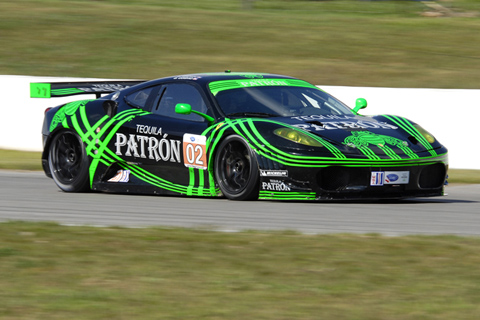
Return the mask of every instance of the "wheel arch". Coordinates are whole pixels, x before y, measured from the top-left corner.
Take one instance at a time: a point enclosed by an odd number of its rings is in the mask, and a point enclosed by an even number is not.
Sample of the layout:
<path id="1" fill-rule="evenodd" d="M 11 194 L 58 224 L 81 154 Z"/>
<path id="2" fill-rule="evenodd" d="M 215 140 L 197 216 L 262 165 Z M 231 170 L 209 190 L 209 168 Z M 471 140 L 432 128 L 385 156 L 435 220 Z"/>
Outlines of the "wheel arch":
<path id="1" fill-rule="evenodd" d="M 248 138 L 232 130 L 228 134 L 224 134 L 215 144 L 215 148 L 211 154 L 209 165 L 209 171 L 214 179 L 215 185 L 219 187 L 223 194 L 228 198 L 234 200 L 251 200 L 258 199 L 258 193 L 260 186 L 259 169 L 259 155 Z M 251 156 L 253 156 L 255 160 L 249 162 L 249 166 L 254 165 L 254 169 L 249 169 L 251 173 L 255 172 L 257 174 L 252 183 L 248 182 L 246 186 L 239 191 L 239 193 L 234 192 L 227 195 L 222 187 L 222 183 L 217 179 L 217 175 L 220 169 L 217 166 L 217 162 L 220 161 L 216 156 L 222 151 L 225 140 L 232 139 L 241 139 Z"/>
<path id="2" fill-rule="evenodd" d="M 258 154 L 257 150 L 253 146 L 250 140 L 242 134 L 234 131 L 230 130 L 225 133 L 216 141 L 214 149 L 212 150 L 210 155 L 209 156 L 208 169 L 210 172 L 213 170 L 214 162 L 215 157 L 219 150 L 219 148 L 218 148 L 222 143 L 222 142 L 230 136 L 235 135 L 242 137 L 247 143 L 250 148 L 253 152 L 255 156 L 256 156 L 258 169 L 260 170 L 260 163 L 259 161 L 261 156 Z"/>
<path id="3" fill-rule="evenodd" d="M 64 132 L 71 132 L 80 137 L 76 131 L 70 128 L 60 126 L 56 128 L 48 135 L 46 140 L 44 146 L 41 157 L 43 170 L 48 177 L 52 178 L 52 173 L 48 164 L 49 152 L 51 145 L 52 142 L 56 136 Z M 87 158 L 90 166 L 92 160 L 88 157 L 87 153 Z M 84 149 L 86 150 L 85 146 L 85 142 L 80 138 L 82 141 Z"/>

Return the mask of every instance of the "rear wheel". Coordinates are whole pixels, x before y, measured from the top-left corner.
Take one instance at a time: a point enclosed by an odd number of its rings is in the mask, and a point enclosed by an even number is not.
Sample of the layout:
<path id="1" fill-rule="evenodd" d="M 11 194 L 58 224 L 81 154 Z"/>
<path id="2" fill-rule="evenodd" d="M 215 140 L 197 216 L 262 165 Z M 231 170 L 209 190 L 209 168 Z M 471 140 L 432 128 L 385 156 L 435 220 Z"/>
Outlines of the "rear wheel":
<path id="1" fill-rule="evenodd" d="M 55 182 L 59 188 L 66 192 L 80 192 L 89 190 L 88 168 L 88 161 L 84 145 L 78 135 L 70 131 L 62 131 L 54 137 L 50 145 L 48 159 L 49 167 Z"/>
<path id="2" fill-rule="evenodd" d="M 224 196 L 233 200 L 254 200 L 258 198 L 259 190 L 259 179 L 258 166 L 255 154 L 244 139 L 237 135 L 232 135 L 224 139 L 219 146 L 215 158 L 215 167 L 214 171 L 216 180 Z"/>

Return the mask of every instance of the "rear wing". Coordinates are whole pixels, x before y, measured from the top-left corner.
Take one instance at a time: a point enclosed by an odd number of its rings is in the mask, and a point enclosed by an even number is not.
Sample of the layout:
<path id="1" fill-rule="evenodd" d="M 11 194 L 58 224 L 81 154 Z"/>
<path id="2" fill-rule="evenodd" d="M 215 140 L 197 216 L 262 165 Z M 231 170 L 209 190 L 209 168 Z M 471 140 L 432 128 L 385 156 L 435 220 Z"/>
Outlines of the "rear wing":
<path id="1" fill-rule="evenodd" d="M 30 98 L 43 98 L 62 97 L 83 94 L 95 94 L 98 99 L 103 94 L 115 92 L 146 81 L 142 80 L 140 81 L 106 81 L 84 82 L 65 82 L 43 83 L 30 83 Z"/>

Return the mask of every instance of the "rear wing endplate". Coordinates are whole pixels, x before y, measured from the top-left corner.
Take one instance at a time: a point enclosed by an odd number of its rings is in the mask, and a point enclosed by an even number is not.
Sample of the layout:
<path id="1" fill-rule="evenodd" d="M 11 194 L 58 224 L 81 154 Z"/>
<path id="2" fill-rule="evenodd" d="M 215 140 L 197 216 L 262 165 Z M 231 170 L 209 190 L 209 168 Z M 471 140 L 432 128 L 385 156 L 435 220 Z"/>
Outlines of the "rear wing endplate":
<path id="1" fill-rule="evenodd" d="M 62 97 L 83 94 L 95 94 L 99 98 L 103 94 L 115 92 L 146 81 L 109 81 L 87 82 L 65 82 L 43 83 L 30 83 L 30 98 L 43 98 Z"/>

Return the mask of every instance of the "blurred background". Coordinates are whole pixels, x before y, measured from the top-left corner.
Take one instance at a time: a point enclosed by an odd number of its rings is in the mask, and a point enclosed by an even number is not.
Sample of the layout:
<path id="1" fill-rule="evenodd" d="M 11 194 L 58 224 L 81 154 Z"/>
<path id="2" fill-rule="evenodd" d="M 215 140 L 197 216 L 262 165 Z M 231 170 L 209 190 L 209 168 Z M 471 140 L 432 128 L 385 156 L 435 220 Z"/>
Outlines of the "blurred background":
<path id="1" fill-rule="evenodd" d="M 480 1 L 469 0 L 419 1 L 377 1 L 251 0 L 28 0 L 2 1 L 0 3 L 0 75 L 22 75 L 150 79 L 185 73 L 221 71 L 225 70 L 279 73 L 298 77 L 319 85 L 478 89 L 480 80 Z"/>

